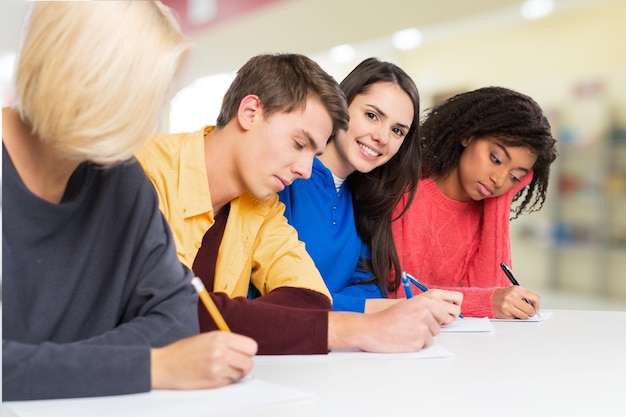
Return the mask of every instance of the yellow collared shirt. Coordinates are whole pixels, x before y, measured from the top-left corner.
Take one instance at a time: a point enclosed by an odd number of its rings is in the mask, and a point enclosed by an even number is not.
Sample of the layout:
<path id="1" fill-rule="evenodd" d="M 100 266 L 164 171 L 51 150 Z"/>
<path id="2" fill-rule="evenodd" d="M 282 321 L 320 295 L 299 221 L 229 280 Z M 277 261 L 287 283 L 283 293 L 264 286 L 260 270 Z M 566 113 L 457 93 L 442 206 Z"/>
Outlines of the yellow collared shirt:
<path id="1" fill-rule="evenodd" d="M 224 292 L 231 297 L 247 296 L 250 280 L 263 296 L 276 288 L 285 286 L 311 289 L 332 298 L 321 276 L 305 249 L 304 244 L 298 240 L 296 231 L 283 216 L 284 206 L 275 195 L 267 201 L 259 201 L 247 193 L 230 201 L 230 211 L 217 260 L 214 288 L 214 292 Z M 136 156 L 146 173 L 157 189 L 160 207 L 171 227 L 180 260 L 191 269 L 205 233 L 214 223 L 214 215 L 206 172 L 204 156 L 204 138 L 214 127 L 209 126 L 195 132 L 157 135 L 149 139 Z"/>

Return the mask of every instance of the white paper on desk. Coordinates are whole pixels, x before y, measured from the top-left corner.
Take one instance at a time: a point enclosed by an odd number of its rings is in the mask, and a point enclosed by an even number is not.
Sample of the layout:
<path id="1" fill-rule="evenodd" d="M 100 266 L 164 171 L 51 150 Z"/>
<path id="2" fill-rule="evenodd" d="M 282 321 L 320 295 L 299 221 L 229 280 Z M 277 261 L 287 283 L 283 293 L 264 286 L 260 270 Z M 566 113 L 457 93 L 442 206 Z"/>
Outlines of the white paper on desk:
<path id="1" fill-rule="evenodd" d="M 463 318 L 458 318 L 453 322 L 447 325 L 441 326 L 441 333 L 466 332 L 490 332 L 494 331 L 494 327 L 488 317 L 480 318 L 467 317 Z"/>
<path id="2" fill-rule="evenodd" d="M 148 393 L 117 396 L 51 400 L 4 402 L 2 406 L 7 408 L 17 417 L 143 417 L 172 417 L 176 416 L 193 417 L 208 417 L 236 411 L 255 409 L 265 406 L 294 403 L 314 398 L 315 394 L 249 377 L 234 384 L 217 389 L 184 391 L 154 390 Z"/>
<path id="3" fill-rule="evenodd" d="M 366 361 L 377 360 L 393 360 L 400 359 L 404 360 L 423 359 L 430 359 L 452 357 L 453 355 L 450 351 L 436 344 L 432 345 L 417 352 L 401 353 L 379 353 L 365 352 L 353 349 L 347 349 L 333 350 L 328 354 L 306 355 L 257 355 L 255 358 L 255 363 L 266 364 L 264 363 L 274 364 L 305 363 L 325 363 L 347 361 L 355 361 L 362 360 Z"/>
<path id="4" fill-rule="evenodd" d="M 501 322 L 541 322 L 547 319 L 551 316 L 553 312 L 541 312 L 525 320 L 515 319 L 491 319 L 492 321 Z"/>

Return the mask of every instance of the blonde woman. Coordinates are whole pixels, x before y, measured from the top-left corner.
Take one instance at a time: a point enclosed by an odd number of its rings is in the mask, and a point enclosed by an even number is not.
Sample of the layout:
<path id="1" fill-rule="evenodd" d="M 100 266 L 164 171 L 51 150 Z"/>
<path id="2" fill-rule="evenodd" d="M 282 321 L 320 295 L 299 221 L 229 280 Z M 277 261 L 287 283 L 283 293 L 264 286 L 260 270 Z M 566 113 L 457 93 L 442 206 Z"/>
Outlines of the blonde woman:
<path id="1" fill-rule="evenodd" d="M 178 262 L 170 231 L 158 209 L 157 195 L 132 155 L 155 128 L 156 122 L 184 65 L 190 46 L 167 7 L 156 2 L 33 2 L 17 62 L 15 105 L 3 110 L 3 386 L 3 401 L 124 394 L 148 391 L 153 388 L 183 389 L 222 386 L 248 373 L 257 343 L 242 336 L 217 332 L 198 335 L 196 296 L 190 283 L 191 273 Z"/>

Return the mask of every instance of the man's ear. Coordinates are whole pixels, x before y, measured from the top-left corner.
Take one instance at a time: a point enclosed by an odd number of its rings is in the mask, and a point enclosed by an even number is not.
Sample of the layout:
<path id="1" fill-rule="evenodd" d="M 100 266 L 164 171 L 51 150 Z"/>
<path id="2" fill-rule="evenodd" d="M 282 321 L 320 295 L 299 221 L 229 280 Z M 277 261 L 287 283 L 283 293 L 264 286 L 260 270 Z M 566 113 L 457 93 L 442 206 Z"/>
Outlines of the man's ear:
<path id="1" fill-rule="evenodd" d="M 242 129 L 246 130 L 250 129 L 255 120 L 261 117 L 261 110 L 262 112 L 261 103 L 259 97 L 255 95 L 246 95 L 241 101 L 239 106 L 237 115 L 239 123 Z"/>

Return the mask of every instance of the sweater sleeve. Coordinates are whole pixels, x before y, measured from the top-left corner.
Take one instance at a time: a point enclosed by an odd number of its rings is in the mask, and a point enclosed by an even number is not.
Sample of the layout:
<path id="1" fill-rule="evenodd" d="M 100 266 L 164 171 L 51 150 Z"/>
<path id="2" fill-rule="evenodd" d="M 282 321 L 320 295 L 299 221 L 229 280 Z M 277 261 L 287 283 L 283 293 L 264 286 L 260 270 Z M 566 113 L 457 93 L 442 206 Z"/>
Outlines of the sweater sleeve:
<path id="1" fill-rule="evenodd" d="M 375 283 L 357 283 L 343 288 L 341 292 L 332 292 L 333 302 L 333 311 L 346 311 L 363 313 L 365 310 L 365 306 L 367 299 L 374 298 L 383 298 L 379 288 L 377 287 Z"/>
<path id="2" fill-rule="evenodd" d="M 3 397 L 5 401 L 117 395 L 150 391 L 150 349 L 148 345 L 139 346 L 89 345 L 82 343 L 65 344 L 46 342 L 39 344 L 28 344 L 3 339 L 2 353 L 3 359 Z"/>
<path id="3" fill-rule="evenodd" d="M 510 231 L 509 227 L 511 206 L 514 196 L 530 183 L 533 177 L 532 172 L 526 176 L 506 194 L 498 198 L 484 199 L 483 223 L 480 231 L 481 235 L 480 244 L 477 251 L 474 262 L 470 265 L 468 273 L 468 288 L 461 289 L 464 295 L 464 299 L 462 307 L 462 314 L 469 316 L 486 316 L 491 318 L 495 317 L 492 302 L 493 294 L 497 289 L 507 287 L 511 285 L 499 265 L 503 263 L 511 267 Z"/>
<path id="4" fill-rule="evenodd" d="M 328 316 L 330 308 L 330 301 L 325 295 L 308 289 L 291 287 L 281 287 L 275 289 L 267 295 L 251 300 L 244 297 L 229 298 L 225 293 L 210 293 L 228 323 L 232 331 L 251 337 L 258 342 L 258 354 L 328 354 Z M 200 325 L 203 332 L 218 329 L 203 305 L 198 305 Z"/>

